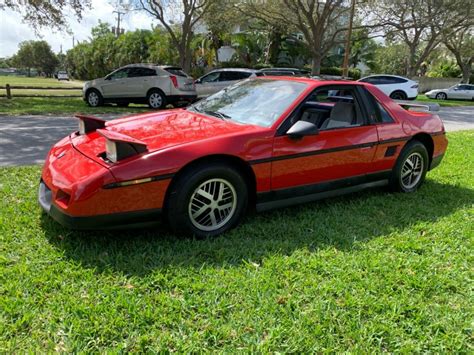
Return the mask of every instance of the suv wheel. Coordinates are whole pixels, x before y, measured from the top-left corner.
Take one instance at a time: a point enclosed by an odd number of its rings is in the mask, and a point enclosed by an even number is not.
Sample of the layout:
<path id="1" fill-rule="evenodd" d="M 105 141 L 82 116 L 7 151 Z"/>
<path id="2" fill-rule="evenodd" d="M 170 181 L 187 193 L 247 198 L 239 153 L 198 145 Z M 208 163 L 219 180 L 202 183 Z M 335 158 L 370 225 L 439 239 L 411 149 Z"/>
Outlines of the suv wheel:
<path id="1" fill-rule="evenodd" d="M 421 142 L 415 140 L 408 143 L 401 152 L 394 167 L 390 181 L 390 185 L 392 190 L 400 192 L 415 192 L 424 180 L 428 169 L 429 159 L 427 149 Z"/>
<path id="2" fill-rule="evenodd" d="M 407 99 L 407 95 L 402 91 L 396 91 L 392 93 L 391 92 L 390 98 L 392 98 L 394 100 L 405 100 Z"/>
<path id="3" fill-rule="evenodd" d="M 167 215 L 169 223 L 174 231 L 199 237 L 216 236 L 223 233 L 237 225 L 245 212 L 248 201 L 248 189 L 245 180 L 233 167 L 220 163 L 209 163 L 198 167 L 185 173 L 172 185 L 167 203 Z"/>
<path id="4" fill-rule="evenodd" d="M 103 104 L 103 100 L 102 96 L 97 90 L 93 89 L 92 89 L 87 92 L 87 94 L 86 99 L 89 106 L 93 107 L 97 107 L 102 105 Z"/>
<path id="5" fill-rule="evenodd" d="M 165 107 L 166 105 L 166 96 L 159 90 L 156 90 L 156 89 L 149 92 L 147 98 L 147 102 L 149 107 L 155 109 L 160 109 Z"/>

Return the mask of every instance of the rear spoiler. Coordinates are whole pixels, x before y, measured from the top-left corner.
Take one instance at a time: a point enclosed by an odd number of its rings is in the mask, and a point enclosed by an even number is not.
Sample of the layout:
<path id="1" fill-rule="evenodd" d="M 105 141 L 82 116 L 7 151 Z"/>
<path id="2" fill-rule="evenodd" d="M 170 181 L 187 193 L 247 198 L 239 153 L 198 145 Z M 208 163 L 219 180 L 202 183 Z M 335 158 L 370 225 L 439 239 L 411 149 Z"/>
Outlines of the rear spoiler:
<path id="1" fill-rule="evenodd" d="M 440 105 L 436 103 L 426 103 L 414 102 L 398 100 L 393 100 L 406 110 L 408 111 L 423 112 L 438 112 L 440 109 Z"/>

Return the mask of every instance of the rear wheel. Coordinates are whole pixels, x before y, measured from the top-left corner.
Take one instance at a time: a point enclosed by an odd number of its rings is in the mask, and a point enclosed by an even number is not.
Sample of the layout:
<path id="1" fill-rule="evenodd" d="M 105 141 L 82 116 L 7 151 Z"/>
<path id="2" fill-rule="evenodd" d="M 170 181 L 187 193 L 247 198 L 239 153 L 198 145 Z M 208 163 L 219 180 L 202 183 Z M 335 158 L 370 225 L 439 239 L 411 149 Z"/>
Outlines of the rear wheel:
<path id="1" fill-rule="evenodd" d="M 444 93 L 438 93 L 435 97 L 436 99 L 441 100 L 445 100 L 447 99 L 447 95 Z"/>
<path id="2" fill-rule="evenodd" d="M 210 163 L 190 170 L 173 183 L 167 200 L 167 216 L 172 229 L 176 232 L 199 237 L 216 236 L 223 233 L 237 225 L 241 219 L 246 209 L 248 201 L 248 189 L 244 179 L 233 167 L 220 163 Z"/>
<path id="3" fill-rule="evenodd" d="M 147 102 L 149 107 L 155 109 L 160 109 L 165 107 L 167 103 L 166 101 L 166 97 L 162 91 L 156 89 L 150 91 L 147 96 Z"/>
<path id="4" fill-rule="evenodd" d="M 393 170 L 390 180 L 390 185 L 392 190 L 400 192 L 413 192 L 417 190 L 424 180 L 428 169 L 429 159 L 426 147 L 420 141 L 413 141 L 408 143 L 406 147 L 402 150 Z"/>
<path id="5" fill-rule="evenodd" d="M 86 99 L 89 106 L 93 107 L 97 107 L 102 105 L 103 104 L 103 100 L 102 96 L 99 91 L 95 90 L 96 89 L 92 89 L 87 92 Z"/>
<path id="6" fill-rule="evenodd" d="M 392 93 L 391 92 L 390 98 L 392 98 L 394 100 L 405 100 L 407 99 L 407 95 L 402 91 L 396 91 Z"/>

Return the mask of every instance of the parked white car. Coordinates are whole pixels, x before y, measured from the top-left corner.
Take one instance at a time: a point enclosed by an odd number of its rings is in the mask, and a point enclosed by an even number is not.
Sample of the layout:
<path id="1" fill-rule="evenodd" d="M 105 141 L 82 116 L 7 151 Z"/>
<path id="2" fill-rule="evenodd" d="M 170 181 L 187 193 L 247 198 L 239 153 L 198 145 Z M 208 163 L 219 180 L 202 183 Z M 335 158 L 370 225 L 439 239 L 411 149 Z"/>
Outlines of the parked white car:
<path id="1" fill-rule="evenodd" d="M 196 92 L 192 78 L 185 73 L 181 68 L 170 66 L 161 66 L 150 64 L 132 64 L 118 69 L 103 78 L 93 80 L 85 83 L 83 90 L 83 98 L 90 106 L 95 107 L 107 102 L 117 103 L 120 106 L 126 106 L 130 103 L 146 103 L 152 108 L 156 109 L 163 108 L 168 104 L 175 104 L 185 102 L 193 102 L 196 98 Z"/>
<path id="2" fill-rule="evenodd" d="M 65 71 L 60 71 L 57 73 L 57 77 L 58 81 L 64 80 L 69 81 L 69 77 L 67 72 Z"/>
<path id="3" fill-rule="evenodd" d="M 400 76 L 392 75 L 371 75 L 358 80 L 358 81 L 372 84 L 376 86 L 388 96 L 393 99 L 398 100 L 412 100 L 417 98 L 419 85 L 418 82 Z"/>
<path id="4" fill-rule="evenodd" d="M 426 92 L 425 95 L 430 98 L 440 100 L 453 99 L 470 100 L 474 100 L 474 85 L 470 84 L 458 84 L 446 89 L 437 89 Z"/>
<path id="5" fill-rule="evenodd" d="M 241 68 L 226 68 L 222 69 L 218 69 L 214 70 L 203 76 L 199 78 L 195 81 L 195 85 L 197 93 L 198 98 L 203 98 L 213 94 L 241 80 L 257 76 L 259 72 L 258 70 Z"/>

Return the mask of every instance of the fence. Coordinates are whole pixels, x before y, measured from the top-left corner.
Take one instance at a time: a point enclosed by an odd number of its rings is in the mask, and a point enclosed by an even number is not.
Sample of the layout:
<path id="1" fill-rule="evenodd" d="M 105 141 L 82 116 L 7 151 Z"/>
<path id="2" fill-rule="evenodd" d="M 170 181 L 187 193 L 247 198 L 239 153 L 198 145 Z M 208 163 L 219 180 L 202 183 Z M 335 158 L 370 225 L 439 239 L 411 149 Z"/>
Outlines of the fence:
<path id="1" fill-rule="evenodd" d="M 46 98 L 73 98 L 82 97 L 82 88 L 78 87 L 49 87 L 27 86 L 12 86 L 8 84 L 4 86 L 0 86 L 0 89 L 6 91 L 6 94 L 0 95 L 0 97 L 6 97 L 7 99 L 11 99 L 14 97 L 23 97 Z M 31 90 L 38 91 L 52 91 L 56 90 L 63 91 L 81 91 L 81 93 L 70 95 L 45 95 L 31 94 L 33 93 L 27 94 L 21 93 L 13 95 L 12 91 L 19 90 L 22 92 L 25 90 L 27 91 Z"/>
<path id="2" fill-rule="evenodd" d="M 420 77 L 415 77 L 411 79 L 419 82 L 419 92 L 422 93 L 432 90 L 437 89 L 442 89 L 447 88 L 460 83 L 461 79 L 457 78 L 442 78 Z"/>

